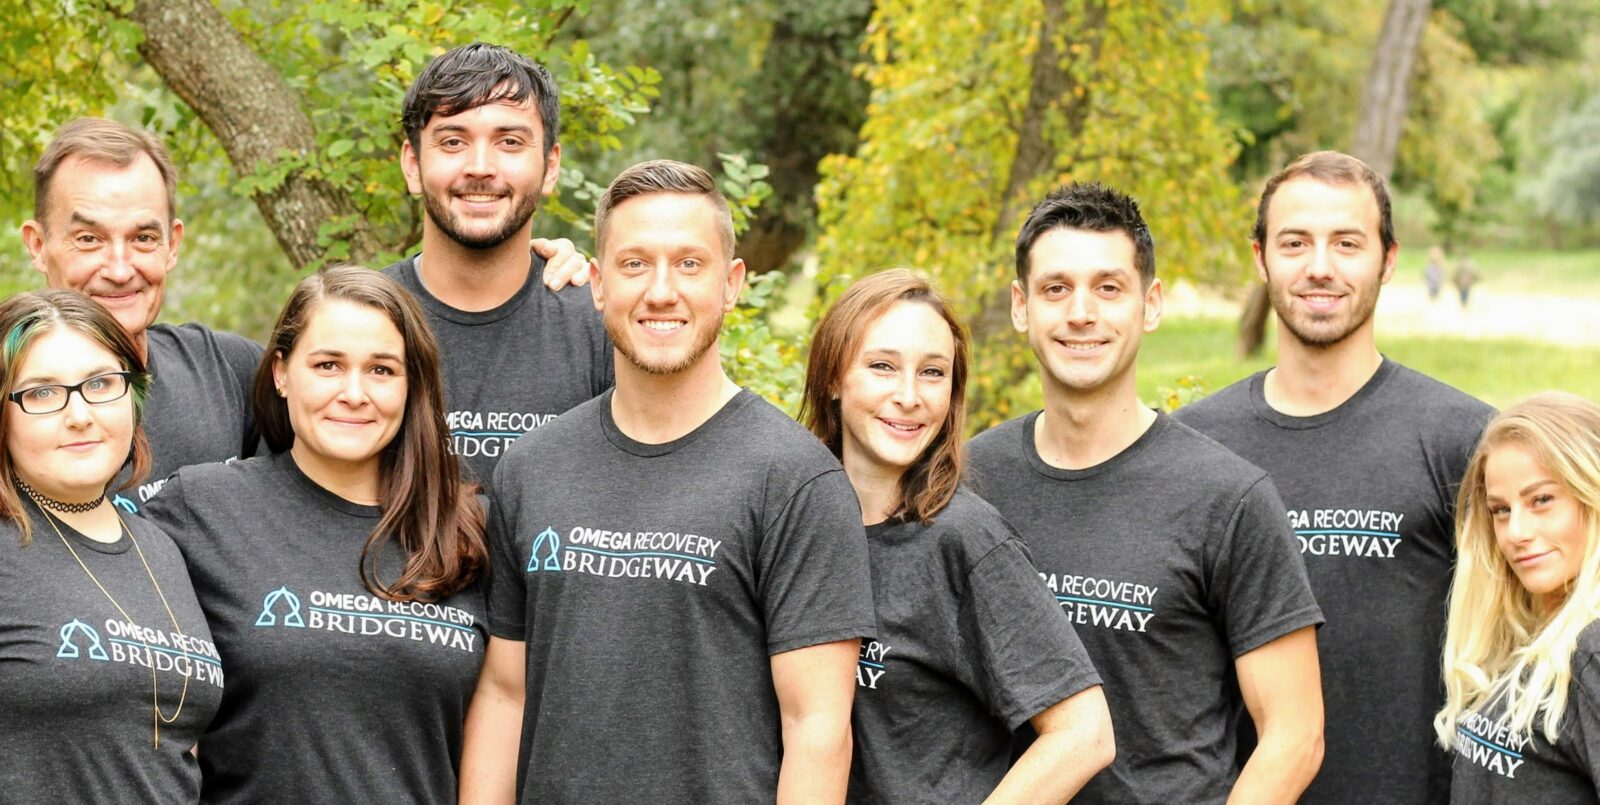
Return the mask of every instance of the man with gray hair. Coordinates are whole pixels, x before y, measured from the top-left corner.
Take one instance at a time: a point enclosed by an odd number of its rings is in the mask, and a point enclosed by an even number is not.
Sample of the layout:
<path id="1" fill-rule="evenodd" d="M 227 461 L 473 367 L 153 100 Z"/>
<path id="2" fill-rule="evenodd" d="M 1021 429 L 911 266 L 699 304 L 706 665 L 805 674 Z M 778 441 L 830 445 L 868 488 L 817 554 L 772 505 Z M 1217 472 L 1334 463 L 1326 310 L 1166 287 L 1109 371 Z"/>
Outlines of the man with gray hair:
<path id="1" fill-rule="evenodd" d="M 723 802 L 838 803 L 844 799 L 851 750 L 849 723 L 860 641 L 875 630 L 861 509 L 839 463 L 815 437 L 775 407 L 728 379 L 717 352 L 720 329 L 744 282 L 745 266 L 736 258 L 728 204 L 705 171 L 682 163 L 658 161 L 633 165 L 614 180 L 597 206 L 591 286 L 616 355 L 616 387 L 521 438 L 500 461 L 491 493 L 490 644 L 468 717 L 461 778 L 463 802 Z"/>
<path id="2" fill-rule="evenodd" d="M 133 513 L 158 490 L 168 475 L 183 466 L 254 454 L 256 438 L 250 404 L 250 385 L 263 348 L 247 339 L 192 323 L 182 325 L 158 324 L 167 274 L 175 267 L 185 225 L 175 214 L 176 172 L 166 147 L 151 133 L 105 119 L 82 118 L 63 125 L 35 165 L 35 217 L 22 224 L 21 234 L 36 270 L 44 274 L 49 287 L 81 291 L 108 309 L 145 354 L 152 377 L 142 424 L 152 449 L 151 473 L 138 488 L 113 496 L 117 506 Z"/>

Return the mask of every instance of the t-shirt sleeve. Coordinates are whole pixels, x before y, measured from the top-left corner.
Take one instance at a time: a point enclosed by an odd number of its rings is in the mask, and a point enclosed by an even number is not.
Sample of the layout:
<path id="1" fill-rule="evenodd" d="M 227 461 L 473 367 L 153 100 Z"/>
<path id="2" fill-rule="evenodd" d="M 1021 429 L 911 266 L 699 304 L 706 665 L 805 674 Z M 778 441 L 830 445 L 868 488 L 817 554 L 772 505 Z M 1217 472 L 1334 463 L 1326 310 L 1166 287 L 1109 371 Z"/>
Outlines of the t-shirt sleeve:
<path id="1" fill-rule="evenodd" d="M 803 484 L 764 528 L 757 555 L 757 594 L 765 618 L 770 655 L 823 643 L 874 636 L 874 614 L 865 534 L 856 497 L 842 470 L 830 470 Z"/>
<path id="2" fill-rule="evenodd" d="M 990 709 L 1013 731 L 1054 704 L 1102 682 L 1069 620 L 1042 583 L 1020 540 L 1011 537 L 990 550 L 969 572 L 958 623 L 964 627 L 962 638 L 975 673 L 974 688 Z"/>
<path id="3" fill-rule="evenodd" d="M 195 530 L 194 519 L 184 496 L 179 473 L 174 473 L 160 487 L 156 494 L 141 507 L 139 516 L 165 533 L 183 552 Z"/>
<path id="4" fill-rule="evenodd" d="M 515 532 L 509 525 L 505 508 L 501 503 L 501 496 L 497 494 L 489 501 L 487 534 L 489 549 L 490 572 L 487 576 L 487 610 L 489 631 L 493 636 L 520 641 L 526 638 L 526 589 L 522 568 L 516 561 Z"/>
<path id="5" fill-rule="evenodd" d="M 1563 738 L 1571 735 L 1572 745 L 1565 748 L 1575 762 L 1587 772 L 1589 778 L 1596 785 L 1596 792 L 1600 794 L 1600 659 L 1591 654 L 1580 670 L 1574 675 L 1569 696 L 1569 712 L 1574 713 L 1576 723 L 1562 728 Z M 1542 729 L 1542 715 L 1535 723 L 1535 729 Z"/>
<path id="6" fill-rule="evenodd" d="M 264 353 L 264 348 L 253 341 L 230 333 L 217 333 L 218 344 L 228 369 L 241 393 L 244 404 L 241 414 L 243 425 L 238 456 L 242 458 L 265 454 L 260 434 L 255 422 L 252 395 L 254 379 Z"/>
<path id="7" fill-rule="evenodd" d="M 1231 518 L 1223 541 L 1211 563 L 1209 590 L 1211 609 L 1219 614 L 1219 625 L 1235 658 L 1303 627 L 1323 624 L 1324 619 L 1311 590 L 1304 564 L 1288 521 L 1285 507 L 1270 480 L 1263 476 L 1244 493 Z"/>

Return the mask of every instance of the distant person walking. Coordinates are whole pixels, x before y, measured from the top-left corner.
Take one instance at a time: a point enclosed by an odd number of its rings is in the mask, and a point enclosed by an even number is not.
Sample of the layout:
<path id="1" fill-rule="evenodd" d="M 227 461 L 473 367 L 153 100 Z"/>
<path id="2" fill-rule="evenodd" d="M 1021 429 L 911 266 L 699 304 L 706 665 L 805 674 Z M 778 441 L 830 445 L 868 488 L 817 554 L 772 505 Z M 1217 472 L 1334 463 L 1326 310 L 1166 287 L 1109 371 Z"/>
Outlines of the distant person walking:
<path id="1" fill-rule="evenodd" d="M 1431 302 L 1436 300 L 1441 290 L 1445 277 L 1445 254 L 1442 248 L 1438 246 L 1434 246 L 1429 249 L 1427 262 L 1425 266 L 1424 279 L 1428 297 Z"/>
<path id="2" fill-rule="evenodd" d="M 1452 280 L 1458 291 L 1461 304 L 1464 310 L 1468 303 L 1470 292 L 1473 286 L 1478 282 L 1480 275 L 1476 265 L 1469 256 L 1463 256 L 1457 263 Z"/>

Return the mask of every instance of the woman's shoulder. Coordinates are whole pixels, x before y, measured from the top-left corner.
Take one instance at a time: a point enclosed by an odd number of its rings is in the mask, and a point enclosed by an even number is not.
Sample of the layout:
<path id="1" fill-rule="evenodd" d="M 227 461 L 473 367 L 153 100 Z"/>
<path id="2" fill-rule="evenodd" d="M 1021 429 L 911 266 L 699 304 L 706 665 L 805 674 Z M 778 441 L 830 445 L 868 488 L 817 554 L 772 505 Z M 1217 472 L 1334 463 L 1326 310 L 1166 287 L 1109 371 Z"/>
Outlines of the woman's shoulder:
<path id="1" fill-rule="evenodd" d="M 1578 637 L 1573 654 L 1573 669 L 1580 669 L 1591 662 L 1600 657 L 1600 618 L 1596 618 L 1583 628 Z"/>
<path id="2" fill-rule="evenodd" d="M 961 563 L 969 569 L 979 563 L 995 548 L 1019 538 L 1014 530 L 992 505 L 965 487 L 961 487 L 928 526 L 929 536 L 947 552 L 957 553 L 961 558 Z"/>

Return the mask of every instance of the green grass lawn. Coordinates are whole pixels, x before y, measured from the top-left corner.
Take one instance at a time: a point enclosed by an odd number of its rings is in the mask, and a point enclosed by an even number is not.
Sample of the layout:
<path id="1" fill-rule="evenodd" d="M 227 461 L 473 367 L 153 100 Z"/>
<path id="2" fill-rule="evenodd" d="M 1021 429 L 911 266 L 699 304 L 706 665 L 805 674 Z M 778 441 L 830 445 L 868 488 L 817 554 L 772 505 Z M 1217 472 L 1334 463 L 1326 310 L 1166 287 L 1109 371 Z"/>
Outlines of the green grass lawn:
<path id="1" fill-rule="evenodd" d="M 1482 276 L 1481 288 L 1506 293 L 1540 293 L 1600 297 L 1600 250 L 1541 251 L 1484 249 L 1467 252 L 1477 265 Z M 1402 248 L 1395 281 L 1410 285 L 1422 285 L 1428 248 Z M 1450 271 L 1455 263 L 1448 261 L 1445 282 L 1449 290 Z"/>
<path id="2" fill-rule="evenodd" d="M 1553 389 L 1569 391 L 1600 402 L 1600 350 L 1563 348 L 1542 343 L 1515 341 L 1468 341 L 1450 338 L 1410 337 L 1384 337 L 1379 333 L 1379 348 L 1389 357 L 1501 408 L 1536 392 Z M 1272 338 L 1264 355 L 1244 362 L 1234 357 L 1234 322 L 1230 319 L 1166 319 L 1157 332 L 1145 337 L 1138 362 L 1140 398 L 1153 404 L 1164 396 L 1161 390 L 1176 388 L 1181 377 L 1198 376 L 1207 392 L 1216 390 L 1273 364 Z"/>

